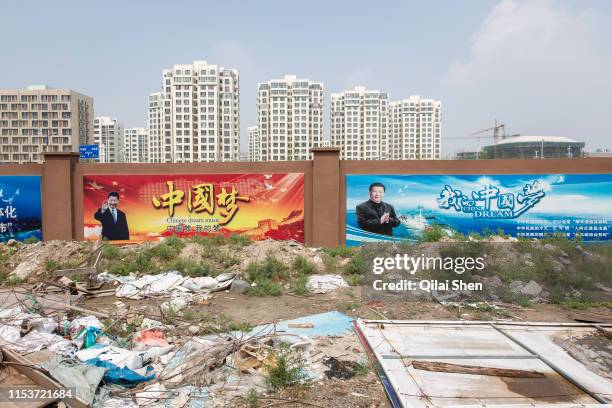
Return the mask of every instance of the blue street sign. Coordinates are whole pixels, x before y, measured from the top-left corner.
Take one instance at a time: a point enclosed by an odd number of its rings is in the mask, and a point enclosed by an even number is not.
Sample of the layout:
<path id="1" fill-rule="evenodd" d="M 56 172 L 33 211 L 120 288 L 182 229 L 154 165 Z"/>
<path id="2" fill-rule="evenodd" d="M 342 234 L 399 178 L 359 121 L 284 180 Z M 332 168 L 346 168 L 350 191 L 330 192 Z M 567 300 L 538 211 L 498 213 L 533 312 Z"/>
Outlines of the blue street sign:
<path id="1" fill-rule="evenodd" d="M 80 145 L 79 148 L 80 158 L 85 159 L 95 159 L 99 158 L 99 147 L 96 143 L 92 145 Z"/>

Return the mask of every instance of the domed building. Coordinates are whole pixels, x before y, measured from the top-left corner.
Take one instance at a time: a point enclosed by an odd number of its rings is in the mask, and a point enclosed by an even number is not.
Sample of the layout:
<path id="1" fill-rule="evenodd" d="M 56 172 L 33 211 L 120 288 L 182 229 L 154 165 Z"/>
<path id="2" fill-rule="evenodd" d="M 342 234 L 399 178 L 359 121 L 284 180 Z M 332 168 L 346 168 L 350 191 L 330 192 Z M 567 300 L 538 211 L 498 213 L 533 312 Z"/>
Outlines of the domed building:
<path id="1" fill-rule="evenodd" d="M 580 142 L 567 137 L 553 136 L 532 136 L 515 135 L 507 136 L 495 144 L 484 146 L 480 158 L 492 159 L 503 158 L 507 159 L 522 158 L 576 158 L 583 157 L 584 142 Z"/>

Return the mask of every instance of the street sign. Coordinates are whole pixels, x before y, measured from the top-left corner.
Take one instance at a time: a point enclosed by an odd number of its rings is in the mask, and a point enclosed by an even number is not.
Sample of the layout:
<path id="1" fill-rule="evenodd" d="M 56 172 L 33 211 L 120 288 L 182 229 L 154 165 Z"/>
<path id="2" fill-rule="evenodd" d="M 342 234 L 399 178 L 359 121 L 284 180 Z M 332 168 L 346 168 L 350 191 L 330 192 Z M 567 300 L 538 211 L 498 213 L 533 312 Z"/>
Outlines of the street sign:
<path id="1" fill-rule="evenodd" d="M 95 159 L 99 158 L 99 147 L 96 143 L 92 145 L 80 145 L 79 148 L 80 158 L 85 159 Z"/>

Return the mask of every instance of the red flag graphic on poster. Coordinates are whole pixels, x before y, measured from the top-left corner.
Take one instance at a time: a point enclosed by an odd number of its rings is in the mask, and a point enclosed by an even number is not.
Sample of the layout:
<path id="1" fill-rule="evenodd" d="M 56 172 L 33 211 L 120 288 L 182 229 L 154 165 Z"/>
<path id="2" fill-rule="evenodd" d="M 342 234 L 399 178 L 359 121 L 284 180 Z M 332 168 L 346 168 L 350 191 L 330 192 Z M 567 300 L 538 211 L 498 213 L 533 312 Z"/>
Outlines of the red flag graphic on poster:
<path id="1" fill-rule="evenodd" d="M 275 173 L 271 174 L 161 175 L 87 175 L 83 177 L 84 191 L 84 237 L 89 240 L 97 240 L 103 238 L 114 241 L 128 241 L 138 242 L 172 236 L 186 237 L 220 234 L 224 235 L 243 234 L 254 240 L 271 239 L 304 241 L 304 177 L 302 173 Z"/>

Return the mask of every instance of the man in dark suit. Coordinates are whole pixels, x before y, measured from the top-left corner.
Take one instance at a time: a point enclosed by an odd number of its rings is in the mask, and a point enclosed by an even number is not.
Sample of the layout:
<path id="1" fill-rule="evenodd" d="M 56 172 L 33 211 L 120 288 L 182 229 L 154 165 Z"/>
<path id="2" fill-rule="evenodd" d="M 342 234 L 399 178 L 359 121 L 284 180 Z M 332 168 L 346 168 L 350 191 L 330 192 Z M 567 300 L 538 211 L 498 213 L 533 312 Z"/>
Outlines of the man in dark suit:
<path id="1" fill-rule="evenodd" d="M 400 225 L 400 221 L 397 217 L 392 205 L 383 202 L 385 187 L 382 183 L 377 182 L 370 184 L 369 191 L 369 200 L 359 204 L 356 208 L 357 221 L 360 228 L 373 233 L 391 236 L 394 234 L 392 229 Z"/>
<path id="2" fill-rule="evenodd" d="M 102 205 L 94 215 L 94 218 L 102 223 L 102 238 L 109 240 L 129 240 L 129 231 L 125 213 L 118 209 L 119 199 L 119 194 L 116 192 L 109 192 L 107 201 L 103 201 Z"/>

